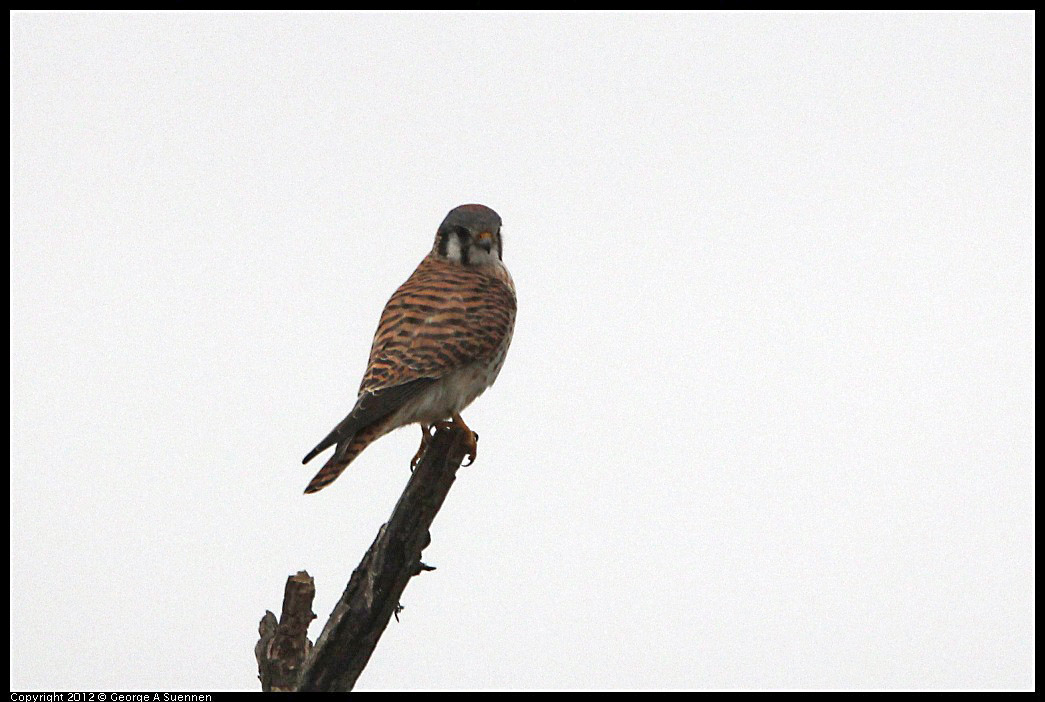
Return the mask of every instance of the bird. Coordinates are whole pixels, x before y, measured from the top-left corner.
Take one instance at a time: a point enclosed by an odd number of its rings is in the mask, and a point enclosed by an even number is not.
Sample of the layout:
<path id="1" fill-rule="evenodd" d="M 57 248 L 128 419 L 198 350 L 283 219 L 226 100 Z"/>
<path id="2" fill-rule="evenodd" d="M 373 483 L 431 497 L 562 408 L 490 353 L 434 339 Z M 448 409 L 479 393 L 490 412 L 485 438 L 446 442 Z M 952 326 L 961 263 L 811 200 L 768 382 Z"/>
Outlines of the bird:
<path id="1" fill-rule="evenodd" d="M 468 440 L 466 456 L 471 464 L 476 457 L 478 436 L 465 423 L 460 413 L 494 383 L 503 365 L 514 330 L 517 303 L 514 282 L 503 261 L 502 222 L 498 213 L 482 204 L 466 204 L 451 209 L 437 229 L 432 249 L 385 304 L 373 341 L 368 363 L 352 411 L 301 461 L 304 465 L 332 445 L 335 451 L 307 485 L 305 494 L 319 491 L 335 480 L 366 447 L 392 430 L 415 423 L 421 424 L 422 443 L 411 461 L 412 470 L 426 450 L 434 429 L 453 427 L 463 430 Z"/>

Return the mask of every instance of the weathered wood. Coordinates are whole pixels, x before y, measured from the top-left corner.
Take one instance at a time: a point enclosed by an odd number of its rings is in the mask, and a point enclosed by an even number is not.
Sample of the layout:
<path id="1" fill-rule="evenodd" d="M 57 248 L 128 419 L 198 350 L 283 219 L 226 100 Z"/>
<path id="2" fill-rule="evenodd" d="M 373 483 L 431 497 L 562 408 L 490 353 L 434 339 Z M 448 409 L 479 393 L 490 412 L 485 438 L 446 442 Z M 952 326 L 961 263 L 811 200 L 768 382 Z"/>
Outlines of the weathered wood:
<path id="1" fill-rule="evenodd" d="M 311 608 L 315 594 L 314 581 L 305 570 L 287 578 L 281 615 L 278 623 L 273 612 L 267 611 L 259 624 L 260 639 L 255 649 L 263 691 L 268 692 L 292 691 L 297 688 L 303 664 L 312 646 L 307 637 L 308 626 L 316 617 Z"/>
<path id="2" fill-rule="evenodd" d="M 379 530 L 376 538 L 353 573 L 347 586 L 301 670 L 296 689 L 300 691 L 350 691 L 370 658 L 391 617 L 399 612 L 401 595 L 410 579 L 424 570 L 433 570 L 420 561 L 422 551 L 430 542 L 429 530 L 451 487 L 468 447 L 468 437 L 462 429 L 447 428 L 437 431 L 407 484 L 388 521 Z M 265 642 L 265 622 L 263 618 L 258 648 Z M 259 654 L 259 670 L 263 670 L 262 658 Z M 265 675 L 263 671 L 261 677 L 264 688 Z"/>

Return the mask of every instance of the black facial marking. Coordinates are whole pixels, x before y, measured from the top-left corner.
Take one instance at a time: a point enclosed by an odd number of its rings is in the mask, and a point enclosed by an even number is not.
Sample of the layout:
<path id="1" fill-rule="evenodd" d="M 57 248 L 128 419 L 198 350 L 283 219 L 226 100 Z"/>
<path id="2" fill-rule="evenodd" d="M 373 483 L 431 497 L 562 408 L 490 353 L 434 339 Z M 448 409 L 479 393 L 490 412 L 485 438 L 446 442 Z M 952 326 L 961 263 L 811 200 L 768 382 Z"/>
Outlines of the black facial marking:
<path id="1" fill-rule="evenodd" d="M 461 259 L 462 264 L 467 265 L 470 263 L 470 235 L 467 229 L 463 227 L 458 227 L 455 232 L 458 237 L 460 243 Z"/>

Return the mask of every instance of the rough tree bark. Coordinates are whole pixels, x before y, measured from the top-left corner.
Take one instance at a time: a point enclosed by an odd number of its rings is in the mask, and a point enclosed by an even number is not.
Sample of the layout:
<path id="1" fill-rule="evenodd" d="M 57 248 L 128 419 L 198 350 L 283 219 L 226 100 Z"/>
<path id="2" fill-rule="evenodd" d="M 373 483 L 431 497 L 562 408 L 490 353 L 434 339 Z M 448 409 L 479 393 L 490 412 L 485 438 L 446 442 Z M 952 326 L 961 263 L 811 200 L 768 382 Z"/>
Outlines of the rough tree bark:
<path id="1" fill-rule="evenodd" d="M 367 663 L 391 616 L 398 612 L 401 595 L 410 579 L 424 570 L 434 569 L 420 561 L 422 551 L 430 542 L 429 528 L 447 495 L 466 452 L 467 438 L 463 430 L 449 428 L 437 431 L 397 503 L 388 522 L 381 527 L 375 540 L 356 569 L 313 648 L 305 637 L 315 591 L 311 578 L 304 571 L 288 579 L 283 606 L 283 615 L 277 625 L 272 612 L 267 612 L 259 627 L 261 635 L 256 650 L 263 689 L 267 691 L 350 691 Z M 306 578 L 311 594 L 296 584 L 292 592 L 291 580 Z"/>
<path id="2" fill-rule="evenodd" d="M 272 611 L 267 611 L 259 625 L 260 638 L 255 648 L 263 691 L 270 692 L 292 691 L 296 689 L 302 665 L 312 646 L 307 637 L 308 626 L 316 616 L 311 609 L 315 593 L 313 580 L 306 571 L 300 571 L 295 575 L 288 577 L 280 619 L 278 623 Z"/>

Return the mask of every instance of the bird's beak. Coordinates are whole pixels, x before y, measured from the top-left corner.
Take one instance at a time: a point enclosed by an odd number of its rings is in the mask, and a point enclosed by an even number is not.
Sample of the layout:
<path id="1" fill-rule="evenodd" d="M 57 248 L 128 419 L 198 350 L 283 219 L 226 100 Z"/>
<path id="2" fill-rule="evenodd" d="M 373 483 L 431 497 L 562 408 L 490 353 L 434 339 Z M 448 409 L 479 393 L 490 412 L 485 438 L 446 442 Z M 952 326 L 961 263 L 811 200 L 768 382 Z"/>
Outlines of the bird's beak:
<path id="1" fill-rule="evenodd" d="M 487 251 L 490 251 L 494 242 L 494 236 L 492 232 L 486 231 L 482 232 L 476 237 L 479 245 Z"/>

